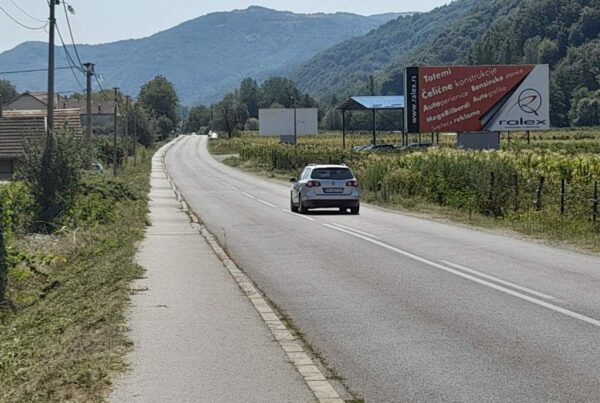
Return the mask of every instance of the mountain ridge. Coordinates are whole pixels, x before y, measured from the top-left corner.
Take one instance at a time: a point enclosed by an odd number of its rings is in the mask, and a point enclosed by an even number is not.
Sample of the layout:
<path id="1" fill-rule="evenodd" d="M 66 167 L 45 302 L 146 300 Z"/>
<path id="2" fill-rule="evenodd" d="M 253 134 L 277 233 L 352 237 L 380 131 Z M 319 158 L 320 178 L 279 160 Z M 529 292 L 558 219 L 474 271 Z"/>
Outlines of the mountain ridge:
<path id="1" fill-rule="evenodd" d="M 347 13 L 325 14 L 299 14 L 256 6 L 252 6 L 247 9 L 212 13 L 183 22 L 171 28 L 140 39 L 125 39 L 104 44 L 87 44 L 77 45 L 83 62 L 95 62 L 104 87 L 120 87 L 128 94 L 137 94 L 140 86 L 158 74 L 164 75 L 175 84 L 183 104 L 204 103 L 212 102 L 248 75 L 260 80 L 272 75 L 283 75 L 315 54 L 347 38 L 364 34 L 380 25 L 379 17 L 374 18 Z M 47 45 L 43 42 L 26 42 L 0 54 L 0 65 L 3 70 L 23 70 L 39 68 L 47 64 Z M 44 74 L 24 74 L 10 77 L 19 90 L 42 90 L 46 87 Z M 60 70 L 56 74 L 56 86 L 58 91 L 82 90 L 70 71 Z M 67 66 L 64 49 L 59 46 L 56 50 L 56 66 Z M 85 80 L 84 75 L 78 75 L 81 82 Z"/>

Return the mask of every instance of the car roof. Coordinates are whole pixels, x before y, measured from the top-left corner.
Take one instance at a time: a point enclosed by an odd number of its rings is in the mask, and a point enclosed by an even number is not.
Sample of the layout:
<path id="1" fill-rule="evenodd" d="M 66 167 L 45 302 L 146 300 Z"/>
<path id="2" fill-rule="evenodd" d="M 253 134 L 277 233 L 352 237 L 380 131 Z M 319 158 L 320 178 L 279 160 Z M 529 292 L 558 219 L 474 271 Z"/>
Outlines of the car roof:
<path id="1" fill-rule="evenodd" d="M 344 168 L 348 169 L 348 166 L 347 166 L 343 164 L 335 165 L 337 164 L 309 164 L 308 167 L 315 168 L 315 169 L 320 168 Z"/>

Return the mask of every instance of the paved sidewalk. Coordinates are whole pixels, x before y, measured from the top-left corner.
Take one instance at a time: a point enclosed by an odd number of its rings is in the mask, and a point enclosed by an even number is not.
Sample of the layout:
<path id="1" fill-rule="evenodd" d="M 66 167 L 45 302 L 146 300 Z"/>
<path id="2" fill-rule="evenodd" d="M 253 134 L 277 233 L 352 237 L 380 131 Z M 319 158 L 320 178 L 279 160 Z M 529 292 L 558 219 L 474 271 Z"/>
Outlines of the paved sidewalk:
<path id="1" fill-rule="evenodd" d="M 242 292 L 178 203 L 162 168 L 160 154 L 154 156 L 150 198 L 151 223 L 138 255 L 138 262 L 147 269 L 146 278 L 137 282 L 129 323 L 135 347 L 131 356 L 132 370 L 117 382 L 111 401 L 117 402 L 315 402 L 314 395 L 290 362 L 247 298 Z"/>

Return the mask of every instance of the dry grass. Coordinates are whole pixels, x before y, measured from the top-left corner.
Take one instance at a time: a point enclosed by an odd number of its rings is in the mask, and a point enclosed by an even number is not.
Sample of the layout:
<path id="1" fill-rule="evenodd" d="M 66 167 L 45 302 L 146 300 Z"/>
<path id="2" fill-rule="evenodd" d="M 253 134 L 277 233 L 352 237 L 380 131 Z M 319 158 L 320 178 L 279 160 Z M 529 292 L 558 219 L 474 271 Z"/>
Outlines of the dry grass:
<path id="1" fill-rule="evenodd" d="M 130 300 L 130 283 L 142 275 L 142 270 L 133 260 L 137 243 L 143 236 L 147 211 L 146 198 L 137 200 L 124 200 L 113 203 L 116 220 L 84 229 L 61 231 L 57 235 L 20 238 L 13 246 L 31 258 L 10 271 L 8 296 L 14 306 L 14 311 L 0 311 L 0 402 L 86 402 L 103 401 L 106 397 L 115 374 L 125 369 L 124 355 L 132 346 L 126 335 L 124 313 Z M 128 171 L 123 180 L 141 192 L 146 192 L 148 187 L 149 161 L 142 165 Z"/>

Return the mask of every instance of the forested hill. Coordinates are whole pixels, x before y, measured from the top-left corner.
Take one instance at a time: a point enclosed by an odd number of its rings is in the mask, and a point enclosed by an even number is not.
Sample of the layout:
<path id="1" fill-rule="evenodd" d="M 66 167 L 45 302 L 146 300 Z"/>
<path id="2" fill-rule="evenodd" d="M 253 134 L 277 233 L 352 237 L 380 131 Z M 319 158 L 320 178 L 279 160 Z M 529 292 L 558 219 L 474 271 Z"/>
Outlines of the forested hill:
<path id="1" fill-rule="evenodd" d="M 506 17 L 497 20 L 482 40 L 477 43 L 472 52 L 472 62 L 477 63 L 540 63 L 549 64 L 552 70 L 551 75 L 552 114 L 553 124 L 562 126 L 571 125 L 600 125 L 600 0 L 525 0 Z"/>
<path id="2" fill-rule="evenodd" d="M 127 93 L 136 94 L 141 84 L 161 73 L 174 83 L 183 103 L 208 102 L 218 99 L 228 90 L 237 86 L 244 77 L 251 76 L 259 79 L 288 72 L 291 68 L 307 60 L 315 54 L 348 38 L 367 33 L 396 15 L 392 14 L 369 17 L 346 13 L 326 14 L 297 14 L 253 6 L 243 10 L 215 13 L 197 18 L 147 38 L 96 45 L 79 45 L 79 52 L 83 62 L 95 62 L 104 81 L 103 87 L 119 87 Z M 2 70 L 28 70 L 43 67 L 47 60 L 47 45 L 40 42 L 28 42 L 0 55 Z M 46 89 L 44 73 L 10 76 L 20 91 L 39 91 Z M 57 70 L 57 91 L 81 90 L 81 84 L 77 83 L 69 70 Z M 63 49 L 59 47 L 57 51 L 57 66 L 67 66 Z M 79 81 L 86 81 L 83 75 Z"/>
<path id="3" fill-rule="evenodd" d="M 488 0 L 460 0 L 433 10 L 429 12 L 402 16 L 383 25 L 377 29 L 361 37 L 349 39 L 317 55 L 297 69 L 290 76 L 302 90 L 307 91 L 316 96 L 335 95 L 339 97 L 366 86 L 369 75 L 376 73 L 397 60 L 403 60 L 411 51 L 435 37 L 449 24 L 468 13 L 479 3 Z"/>
<path id="4" fill-rule="evenodd" d="M 404 66 L 409 65 L 423 65 L 472 64 L 472 54 L 474 46 L 486 35 L 495 22 L 509 15 L 518 7 L 522 0 L 479 0 L 469 8 L 469 11 L 450 20 L 425 42 L 414 48 L 411 52 L 388 65 L 383 72 L 380 72 L 377 76 L 381 92 L 388 94 L 396 94 L 403 89 Z M 459 0 L 453 4 L 458 7 L 463 3 L 468 3 L 464 0 Z"/>
<path id="5" fill-rule="evenodd" d="M 403 72 L 406 65 L 547 63 L 551 66 L 552 118 L 554 125 L 600 125 L 600 0 L 459 0 L 430 12 L 397 19 L 359 38 L 352 39 L 322 52 L 292 74 L 302 89 L 327 100 L 328 95 L 368 94 L 368 75 L 375 75 L 375 93 L 398 94 L 403 92 Z"/>

